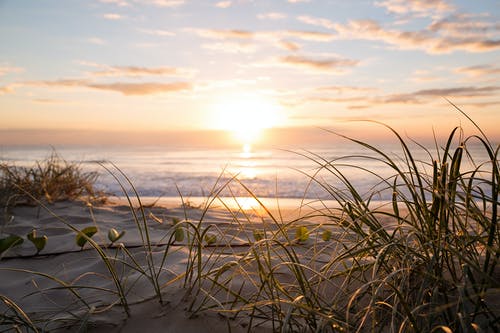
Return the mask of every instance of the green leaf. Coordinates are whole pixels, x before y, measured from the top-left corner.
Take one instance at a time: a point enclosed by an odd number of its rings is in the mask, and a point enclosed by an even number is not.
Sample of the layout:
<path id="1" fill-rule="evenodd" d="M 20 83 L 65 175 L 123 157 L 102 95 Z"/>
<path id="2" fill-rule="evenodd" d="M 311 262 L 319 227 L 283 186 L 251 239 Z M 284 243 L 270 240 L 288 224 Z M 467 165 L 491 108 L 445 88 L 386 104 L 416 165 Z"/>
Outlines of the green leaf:
<path id="1" fill-rule="evenodd" d="M 257 229 L 253 230 L 253 236 L 255 240 L 257 242 L 265 238 L 265 231 Z"/>
<path id="2" fill-rule="evenodd" d="M 75 240 L 77 245 L 83 248 L 83 247 L 87 241 L 87 239 L 85 236 L 89 237 L 89 238 L 93 236 L 96 232 L 97 234 L 97 227 L 93 226 L 89 226 L 91 227 L 87 227 L 78 232 L 78 233 Z"/>
<path id="3" fill-rule="evenodd" d="M 206 245 L 211 245 L 215 243 L 216 243 L 217 239 L 216 235 L 212 234 L 207 234 L 204 236 L 205 242 L 208 244 Z"/>
<path id="4" fill-rule="evenodd" d="M 35 229 L 34 229 L 28 234 L 27 235 L 27 239 L 32 242 L 37 250 L 36 254 L 37 254 L 42 250 L 43 250 L 46 245 L 48 238 L 46 235 L 39 237 L 37 237 L 37 234 Z"/>
<path id="5" fill-rule="evenodd" d="M 11 235 L 7 237 L 0 239 L 0 256 L 4 252 L 11 248 L 19 245 L 23 243 L 24 239 L 16 235 Z"/>
<path id="6" fill-rule="evenodd" d="M 332 232 L 329 230 L 324 230 L 322 233 L 322 240 L 325 241 L 330 241 L 332 236 Z"/>
<path id="7" fill-rule="evenodd" d="M 296 232 L 296 238 L 298 241 L 299 242 L 303 242 L 307 241 L 309 237 L 309 233 L 307 227 L 303 226 L 299 226 L 301 227 L 297 227 Z"/>
<path id="8" fill-rule="evenodd" d="M 178 226 L 175 229 L 175 241 L 178 242 L 182 242 L 184 239 L 184 231 L 182 227 Z"/>
<path id="9" fill-rule="evenodd" d="M 113 243 L 117 241 L 118 240 L 123 237 L 126 231 L 124 230 L 120 232 L 118 232 L 115 228 L 111 228 L 108 232 L 108 239 Z"/>

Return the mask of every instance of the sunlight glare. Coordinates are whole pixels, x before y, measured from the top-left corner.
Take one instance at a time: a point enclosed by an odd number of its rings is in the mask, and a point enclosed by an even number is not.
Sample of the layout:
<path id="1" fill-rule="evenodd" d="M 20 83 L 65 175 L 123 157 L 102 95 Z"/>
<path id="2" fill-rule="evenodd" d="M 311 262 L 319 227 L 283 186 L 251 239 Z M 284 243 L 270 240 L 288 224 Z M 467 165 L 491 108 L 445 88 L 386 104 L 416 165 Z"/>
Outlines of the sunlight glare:
<path id="1" fill-rule="evenodd" d="M 254 94 L 243 94 L 222 98 L 215 105 L 215 111 L 214 124 L 216 128 L 231 131 L 240 142 L 244 144 L 244 151 L 251 149 L 250 144 L 258 140 L 261 132 L 264 129 L 273 127 L 280 124 L 281 118 L 281 109 L 278 105 L 262 96 Z"/>

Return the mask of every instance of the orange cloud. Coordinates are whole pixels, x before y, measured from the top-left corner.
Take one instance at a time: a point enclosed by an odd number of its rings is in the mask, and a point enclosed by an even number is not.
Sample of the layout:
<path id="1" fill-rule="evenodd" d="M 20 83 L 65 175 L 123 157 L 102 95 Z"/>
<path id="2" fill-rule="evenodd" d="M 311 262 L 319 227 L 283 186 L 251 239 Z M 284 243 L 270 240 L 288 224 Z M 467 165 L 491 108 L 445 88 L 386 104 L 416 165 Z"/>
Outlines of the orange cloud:
<path id="1" fill-rule="evenodd" d="M 500 73 L 500 67 L 498 67 L 491 65 L 477 65 L 475 66 L 463 67 L 455 69 L 455 72 L 465 74 L 471 76 L 480 76 L 495 75 L 499 75 Z"/>
<path id="2" fill-rule="evenodd" d="M 342 68 L 356 66 L 359 62 L 355 60 L 347 59 L 334 58 L 324 59 L 313 59 L 305 57 L 299 56 L 287 56 L 279 58 L 279 62 L 283 64 L 292 66 L 297 67 L 302 67 L 315 70 L 326 71 L 338 70 Z"/>
<path id="3" fill-rule="evenodd" d="M 85 86 L 92 88 L 103 90 L 107 90 L 119 92 L 127 96 L 134 95 L 146 95 L 153 94 L 174 92 L 192 89 L 192 85 L 188 83 L 184 82 L 164 83 L 125 83 L 115 82 L 117 83 L 101 84 L 88 84 Z"/>
<path id="4" fill-rule="evenodd" d="M 153 68 L 132 66 L 109 66 L 105 70 L 93 72 L 92 75 L 97 77 L 102 76 L 128 76 L 132 77 L 151 76 L 170 76 L 181 75 L 182 70 L 177 68 L 169 67 L 157 67 Z"/>
<path id="5" fill-rule="evenodd" d="M 444 53 L 459 50 L 470 52 L 483 52 L 495 50 L 500 48 L 500 39 L 495 39 L 500 33 L 500 25 L 491 22 L 481 21 L 477 18 L 466 15 L 456 15 L 445 20 L 437 21 L 432 24 L 426 29 L 419 31 L 403 31 L 387 29 L 381 26 L 377 21 L 371 20 L 352 20 L 345 24 L 335 23 L 323 18 L 316 18 L 308 16 L 299 16 L 298 19 L 303 22 L 312 25 L 325 27 L 336 32 L 336 35 L 331 34 L 332 39 L 360 39 L 380 41 L 402 49 L 420 49 L 430 53 Z M 463 31 L 470 30 L 470 26 L 475 26 L 476 30 L 472 33 L 465 34 Z"/>
<path id="6" fill-rule="evenodd" d="M 385 0 L 387 1 L 375 2 L 375 6 L 376 5 L 380 7 L 385 7 L 389 12 L 399 14 L 414 14 L 419 16 L 423 16 L 434 13 L 440 13 L 453 11 L 455 7 L 444 0 Z"/>
<path id="7" fill-rule="evenodd" d="M 7 65 L 1 65 L 0 63 L 0 76 L 7 75 L 5 74 L 12 73 L 19 73 L 24 71 L 24 69 L 20 67 L 9 66 Z"/>
<path id="8" fill-rule="evenodd" d="M 227 8 L 231 6 L 232 4 L 232 2 L 230 1 L 220 1 L 216 3 L 215 6 L 219 8 Z"/>
<path id="9" fill-rule="evenodd" d="M 268 13 L 262 13 L 257 15 L 257 18 L 260 19 L 264 19 L 277 20 L 284 19 L 288 16 L 286 14 L 277 12 L 270 12 Z"/>
<path id="10" fill-rule="evenodd" d="M 126 82 L 104 83 L 96 83 L 82 79 L 60 79 L 62 80 L 44 81 L 27 81 L 16 85 L 19 86 L 52 87 L 75 88 L 89 88 L 101 90 L 107 90 L 119 92 L 127 96 L 134 95 L 144 95 L 173 92 L 187 90 L 192 90 L 192 84 L 185 82 L 164 83 L 150 82 L 132 83 Z M 10 90 L 6 92 L 13 92 Z"/>

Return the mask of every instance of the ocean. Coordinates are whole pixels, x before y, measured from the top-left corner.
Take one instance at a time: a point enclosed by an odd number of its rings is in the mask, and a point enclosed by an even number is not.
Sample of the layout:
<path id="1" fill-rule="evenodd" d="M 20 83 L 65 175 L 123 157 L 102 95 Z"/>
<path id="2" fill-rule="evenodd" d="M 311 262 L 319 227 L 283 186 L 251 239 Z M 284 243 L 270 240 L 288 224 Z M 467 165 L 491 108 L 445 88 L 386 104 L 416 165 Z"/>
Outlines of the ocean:
<path id="1" fill-rule="evenodd" d="M 367 197 L 372 193 L 377 192 L 371 200 L 391 200 L 392 190 L 381 190 L 389 186 L 382 179 L 388 179 L 392 184 L 394 171 L 386 165 L 377 160 L 374 153 L 358 145 L 347 144 L 327 147 L 311 147 L 307 149 L 290 151 L 278 149 L 257 149 L 250 151 L 219 149 L 182 149 L 165 146 L 0 146 L 0 161 L 12 162 L 19 166 L 30 165 L 49 156 L 55 151 L 62 158 L 68 161 L 79 163 L 83 171 L 95 171 L 100 174 L 96 186 L 110 194 L 118 196 L 124 195 L 119 183 L 112 175 L 120 175 L 109 162 L 117 166 L 130 180 L 141 196 L 162 198 L 175 197 L 204 197 L 218 191 L 220 196 L 247 197 L 253 195 L 264 198 L 320 199 L 325 200 L 332 199 L 329 191 L 343 191 L 346 187 L 336 174 L 323 167 L 330 162 L 357 190 L 362 196 Z M 406 165 L 400 144 L 382 144 L 378 146 L 401 165 Z M 430 163 L 437 155 L 432 158 L 423 150 L 415 146 L 413 152 L 419 168 L 431 171 Z M 484 151 L 475 149 L 481 158 L 485 158 Z"/>

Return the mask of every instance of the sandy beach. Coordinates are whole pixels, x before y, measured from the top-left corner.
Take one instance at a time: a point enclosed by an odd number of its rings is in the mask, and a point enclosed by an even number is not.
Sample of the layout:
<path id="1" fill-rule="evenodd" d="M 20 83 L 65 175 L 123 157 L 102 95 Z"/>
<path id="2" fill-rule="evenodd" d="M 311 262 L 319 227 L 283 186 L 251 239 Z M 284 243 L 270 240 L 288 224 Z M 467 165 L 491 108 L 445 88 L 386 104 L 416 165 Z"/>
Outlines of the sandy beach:
<path id="1" fill-rule="evenodd" d="M 38 255 L 34 246 L 28 241 L 7 251 L 0 262 L 0 294 L 14 300 L 35 323 L 42 319 L 46 329 L 51 331 L 55 329 L 74 331 L 75 325 L 97 332 L 135 332 L 147 326 L 148 332 L 203 332 L 210 326 L 210 331 L 247 331 L 249 318 L 242 315 L 233 320 L 230 310 L 225 314 L 219 307 L 206 311 L 186 311 L 193 308 L 193 289 L 183 286 L 189 254 L 188 237 L 181 241 L 173 241 L 169 238 L 174 227 L 173 221 L 188 221 L 202 224 L 201 231 L 210 227 L 210 234 L 216 237 L 213 243 L 203 245 L 202 261 L 206 264 L 204 271 L 214 271 L 225 264 L 237 261 L 246 256 L 255 240 L 254 229 L 276 234 L 278 227 L 265 211 L 249 207 L 245 210 L 238 209 L 234 201 L 225 203 L 214 201 L 212 208 L 205 211 L 202 206 L 180 206 L 167 199 L 153 206 L 145 199 L 144 206 L 145 221 L 148 227 L 153 261 L 158 271 L 158 279 L 163 299 L 161 304 L 148 277 L 134 265 L 147 268 L 147 248 L 141 239 L 144 229 L 139 230 L 132 211 L 126 199 L 112 199 L 104 205 L 90 205 L 80 201 L 60 202 L 43 207 L 19 206 L 5 211 L 2 234 L 26 235 L 35 228 L 39 236 L 45 235 L 49 238 L 44 249 Z M 81 248 L 75 242 L 76 233 L 68 224 L 79 230 L 95 225 L 99 231 L 92 238 L 112 260 L 124 289 L 129 307 L 128 317 L 116 293 L 116 287 L 104 262 L 95 249 L 88 242 Z M 271 213 L 283 225 L 299 220 L 303 226 L 311 222 L 300 218 L 314 211 L 311 207 L 298 210 L 291 203 L 282 206 L 269 206 Z M 313 247 L 329 247 L 333 240 L 326 242 L 311 233 L 312 238 L 294 248 L 310 264 Z M 112 228 L 124 233 L 124 237 L 112 245 L 106 234 Z M 230 280 L 232 289 L 243 288 L 245 278 L 233 273 L 234 278 Z M 209 303 L 223 302 L 228 295 L 219 291 Z M 144 221 L 136 200 L 133 211 L 139 216 L 140 224 Z M 258 327 L 260 331 L 273 331 L 268 323 Z M 294 278 L 283 268 L 283 280 L 289 280 Z M 206 295 L 198 295 L 198 300 L 194 301 L 194 309 L 200 300 L 207 301 Z M 320 220 L 310 217 L 314 222 L 309 229 L 313 230 Z M 167 244 L 171 244 L 163 264 L 162 260 Z M 294 233 L 290 232 L 290 239 L 295 238 Z M 318 261 L 322 257 L 316 255 L 314 260 Z M 243 287 L 236 287 L 239 282 Z"/>

